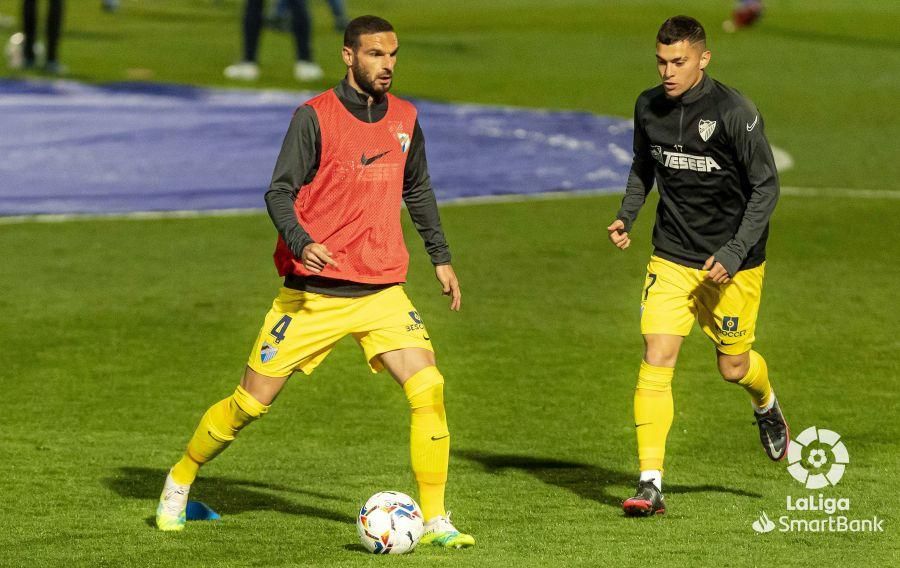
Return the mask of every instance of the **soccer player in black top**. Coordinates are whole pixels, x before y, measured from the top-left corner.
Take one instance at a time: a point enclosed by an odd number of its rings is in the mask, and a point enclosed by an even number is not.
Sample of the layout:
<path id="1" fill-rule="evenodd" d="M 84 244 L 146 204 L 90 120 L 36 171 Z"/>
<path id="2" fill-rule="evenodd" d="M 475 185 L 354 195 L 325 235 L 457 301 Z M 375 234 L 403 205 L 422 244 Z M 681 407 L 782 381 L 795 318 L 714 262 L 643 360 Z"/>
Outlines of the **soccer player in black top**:
<path id="1" fill-rule="evenodd" d="M 696 19 L 680 15 L 665 21 L 657 34 L 656 57 L 662 84 L 639 95 L 635 108 L 633 162 L 622 204 L 615 221 L 608 227 L 610 241 L 624 251 L 630 244 L 629 231 L 655 180 L 660 196 L 653 234 L 654 249 L 641 295 L 641 326 L 645 347 L 634 398 L 635 420 L 641 474 L 636 495 L 622 503 L 627 515 L 646 516 L 665 512 L 661 480 L 666 438 L 674 416 L 671 386 L 676 361 L 683 341 L 696 320 L 714 343 L 719 371 L 725 380 L 743 386 L 750 395 L 763 447 L 771 460 L 781 460 L 787 452 L 789 432 L 770 384 L 765 360 L 752 347 L 765 267 L 765 252 L 770 217 L 778 199 L 779 187 L 772 151 L 765 136 L 763 122 L 754 104 L 736 91 L 705 75 L 710 59 L 704 29 Z"/>

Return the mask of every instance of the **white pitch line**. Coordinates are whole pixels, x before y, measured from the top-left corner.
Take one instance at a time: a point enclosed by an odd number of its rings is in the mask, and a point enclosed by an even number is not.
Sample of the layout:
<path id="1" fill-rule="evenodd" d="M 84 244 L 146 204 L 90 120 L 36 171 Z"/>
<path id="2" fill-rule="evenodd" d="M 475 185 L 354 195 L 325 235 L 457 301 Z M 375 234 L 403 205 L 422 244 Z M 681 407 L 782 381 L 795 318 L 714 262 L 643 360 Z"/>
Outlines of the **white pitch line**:
<path id="1" fill-rule="evenodd" d="M 476 196 L 456 198 L 439 201 L 440 207 L 451 206 L 462 206 L 499 203 L 517 203 L 533 201 L 556 200 L 585 197 L 592 197 L 600 195 L 620 195 L 624 192 L 623 188 L 616 187 L 612 188 L 593 188 L 569 190 L 524 194 L 509 194 Z"/>
<path id="2" fill-rule="evenodd" d="M 238 209 L 185 210 L 165 211 L 145 211 L 123 212 L 104 214 L 89 213 L 85 214 L 72 213 L 66 214 L 43 214 L 0 217 L 0 225 L 26 223 L 32 222 L 39 223 L 54 223 L 76 221 L 113 220 L 148 220 L 171 219 L 188 219 L 208 217 L 229 217 L 253 215 L 265 212 L 265 208 L 243 208 Z"/>
<path id="3" fill-rule="evenodd" d="M 540 200 L 552 200 L 594 196 L 601 195 L 614 195 L 620 197 L 624 194 L 624 188 L 616 187 L 612 188 L 596 188 L 569 190 L 530 194 L 493 195 L 469 197 L 441 201 L 440 206 L 447 206 L 475 205 L 485 203 L 513 203 Z M 801 197 L 880 199 L 892 200 L 900 199 L 900 190 L 884 190 L 837 188 L 820 188 L 785 186 L 781 188 L 781 196 Z"/>
<path id="4" fill-rule="evenodd" d="M 900 199 L 900 190 L 882 190 L 862 189 L 840 188 L 818 188 L 786 186 L 781 188 L 782 195 L 805 197 L 849 198 L 864 199 Z"/>
<path id="5" fill-rule="evenodd" d="M 28 223 L 52 223 L 76 221 L 111 220 L 136 220 L 187 219 L 211 217 L 230 217 L 262 214 L 266 209 L 259 208 L 159 211 L 144 211 L 102 214 L 48 214 L 13 216 L 0 216 L 0 225 Z M 594 188 L 527 194 L 493 195 L 466 197 L 441 201 L 439 205 L 443 207 L 467 206 L 500 203 L 520 203 L 532 201 L 543 201 L 602 196 L 620 197 L 625 190 L 617 188 Z M 900 190 L 884 190 L 837 188 L 818 188 L 786 186 L 781 188 L 782 196 L 795 197 L 845 198 L 873 200 L 900 200 Z"/>

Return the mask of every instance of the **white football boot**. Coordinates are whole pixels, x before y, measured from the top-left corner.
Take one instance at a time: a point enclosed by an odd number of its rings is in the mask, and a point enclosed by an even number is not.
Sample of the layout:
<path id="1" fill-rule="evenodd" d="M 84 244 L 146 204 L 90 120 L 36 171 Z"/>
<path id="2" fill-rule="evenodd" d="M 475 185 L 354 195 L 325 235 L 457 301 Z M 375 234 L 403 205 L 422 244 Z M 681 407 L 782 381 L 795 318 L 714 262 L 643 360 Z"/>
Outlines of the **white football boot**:
<path id="1" fill-rule="evenodd" d="M 321 67 L 316 63 L 308 61 L 299 60 L 295 63 L 294 70 L 294 76 L 297 81 L 304 82 L 308 82 L 317 81 L 323 78 L 324 73 Z"/>
<path id="2" fill-rule="evenodd" d="M 260 74 L 259 67 L 255 62 L 240 62 L 226 67 L 223 73 L 226 78 L 234 80 L 249 81 L 254 81 L 258 79 Z"/>
<path id="3" fill-rule="evenodd" d="M 450 513 L 448 512 L 446 516 L 437 516 L 427 522 L 424 527 L 424 531 L 419 543 L 422 544 L 430 544 L 447 548 L 467 548 L 475 545 L 475 540 L 473 536 L 465 533 L 461 533 L 450 521 Z"/>
<path id="4" fill-rule="evenodd" d="M 190 485 L 181 485 L 176 483 L 172 478 L 170 473 L 167 477 L 164 485 L 156 512 L 156 524 L 160 531 L 180 531 L 184 529 L 186 518 L 186 510 Z"/>

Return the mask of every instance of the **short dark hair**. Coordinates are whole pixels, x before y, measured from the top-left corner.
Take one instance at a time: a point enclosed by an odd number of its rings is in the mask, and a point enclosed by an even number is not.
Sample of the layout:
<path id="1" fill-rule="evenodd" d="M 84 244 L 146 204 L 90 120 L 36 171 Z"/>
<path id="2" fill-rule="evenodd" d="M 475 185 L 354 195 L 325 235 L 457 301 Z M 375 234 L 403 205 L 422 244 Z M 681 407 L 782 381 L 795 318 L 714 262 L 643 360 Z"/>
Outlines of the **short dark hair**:
<path id="1" fill-rule="evenodd" d="M 681 41 L 686 40 L 692 45 L 699 43 L 706 44 L 706 35 L 703 27 L 698 20 L 689 16 L 679 15 L 670 18 L 665 21 L 660 28 L 657 35 L 656 42 L 665 45 L 670 45 Z"/>
<path id="2" fill-rule="evenodd" d="M 358 48 L 360 44 L 359 39 L 361 35 L 373 34 L 383 32 L 390 32 L 394 31 L 392 24 L 386 20 L 377 16 L 371 15 L 365 15 L 356 18 L 349 22 L 344 33 L 344 46 L 354 49 Z"/>

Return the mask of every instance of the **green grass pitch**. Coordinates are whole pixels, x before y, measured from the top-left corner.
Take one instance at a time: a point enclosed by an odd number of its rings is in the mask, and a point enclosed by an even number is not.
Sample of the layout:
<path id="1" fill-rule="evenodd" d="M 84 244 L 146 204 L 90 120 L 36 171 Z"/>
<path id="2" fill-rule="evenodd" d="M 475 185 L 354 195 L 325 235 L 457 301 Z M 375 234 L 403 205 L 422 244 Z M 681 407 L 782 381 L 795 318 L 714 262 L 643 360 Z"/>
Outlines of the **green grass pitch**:
<path id="1" fill-rule="evenodd" d="M 661 19 L 678 12 L 695 13 L 710 29 L 714 76 L 740 88 L 761 106 L 771 140 L 794 155 L 796 167 L 782 177 L 785 185 L 888 191 L 783 197 L 774 219 L 757 348 L 768 360 L 774 384 L 794 432 L 814 424 L 840 432 L 852 459 L 840 484 L 821 493 L 851 499 L 850 518 L 885 518 L 884 534 L 755 533 L 749 525 L 761 513 L 784 515 L 785 497 L 810 494 L 762 453 L 745 393 L 718 378 L 709 341 L 696 329 L 682 352 L 675 381 L 676 415 L 668 446 L 666 485 L 668 515 L 648 520 L 623 519 L 618 503 L 633 490 L 636 466 L 631 399 L 641 347 L 638 306 L 655 198 L 647 205 L 625 254 L 607 244 L 604 228 L 618 207 L 619 196 L 444 207 L 442 215 L 464 292 L 462 312 L 450 314 L 414 231 L 407 232 L 412 258 L 408 290 L 437 346 L 453 440 L 448 503 L 459 526 L 477 536 L 478 547 L 463 552 L 421 548 L 410 556 L 376 559 L 360 551 L 352 522 L 361 503 L 377 490 L 415 491 L 408 465 L 406 401 L 389 377 L 369 374 L 353 341 L 344 341 L 311 378 L 296 376 L 267 417 L 247 429 L 229 451 L 205 468 L 192 494 L 224 514 L 220 522 L 192 523 L 183 534 L 161 534 L 151 524 L 161 483 L 206 407 L 231 392 L 278 283 L 269 259 L 275 234 L 266 215 L 182 220 L 89 220 L 64 223 L 0 224 L 0 457 L 0 566 L 350 566 L 398 563 L 407 566 L 759 566 L 892 566 L 900 564 L 897 354 L 898 222 L 897 113 L 889 110 L 900 94 L 900 47 L 893 31 L 900 12 L 895 2 L 773 1 L 759 29 L 729 37 L 718 30 L 731 2 L 437 2 L 349 1 L 350 13 L 376 12 L 395 21 L 403 45 L 396 92 L 435 99 L 583 109 L 628 117 L 637 92 L 655 81 L 651 40 Z M 220 70 L 238 54 L 238 1 L 125 1 L 122 13 L 107 17 L 93 0 L 70 1 L 63 57 L 81 81 L 126 81 L 130 69 L 151 69 L 154 80 L 221 85 Z M 289 38 L 271 33 L 263 37 L 264 87 L 291 87 Z M 315 2 L 316 48 L 331 84 L 339 78 L 338 44 L 322 2 Z M 0 0 L 0 14 L 18 11 L 18 2 Z"/>

